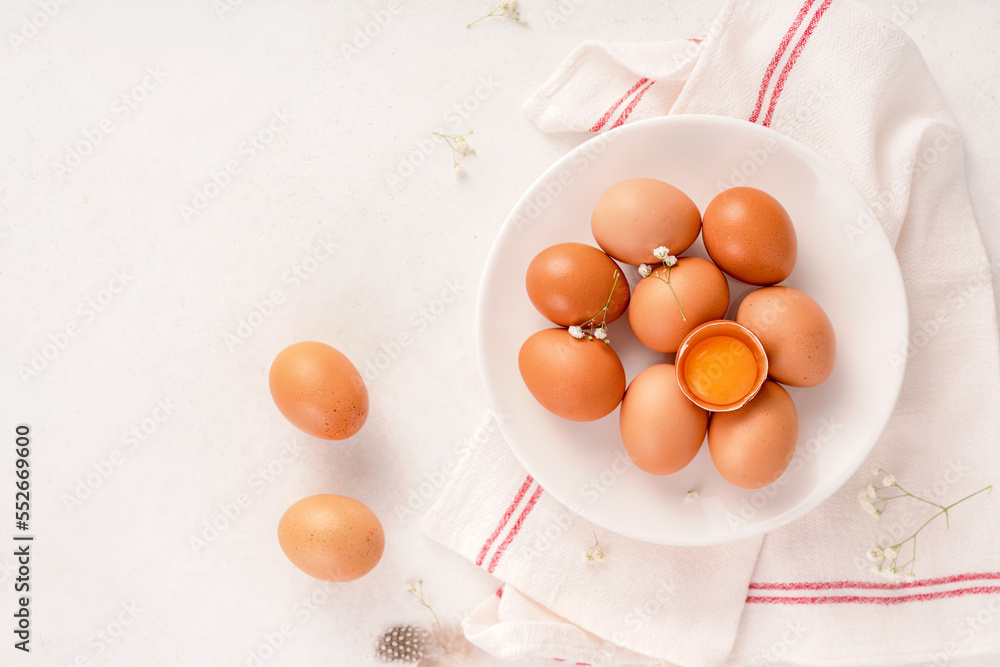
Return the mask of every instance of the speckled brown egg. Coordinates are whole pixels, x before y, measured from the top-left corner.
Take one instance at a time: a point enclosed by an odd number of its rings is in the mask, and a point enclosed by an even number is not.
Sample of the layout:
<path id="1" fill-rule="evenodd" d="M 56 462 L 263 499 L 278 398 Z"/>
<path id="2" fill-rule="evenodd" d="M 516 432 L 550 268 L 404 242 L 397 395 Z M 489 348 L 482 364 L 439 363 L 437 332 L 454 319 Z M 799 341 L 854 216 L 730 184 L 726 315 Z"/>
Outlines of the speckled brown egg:
<path id="1" fill-rule="evenodd" d="M 834 368 L 837 354 L 836 336 L 831 322 L 823 309 L 811 298 L 799 290 L 783 286 L 772 286 L 755 290 L 744 299 L 737 312 L 736 320 L 754 333 L 761 342 L 768 358 L 769 376 L 777 381 L 791 386 L 808 387 L 820 384 L 830 376 Z"/>
<path id="2" fill-rule="evenodd" d="M 540 331 L 528 338 L 522 346 L 518 356 L 518 365 L 523 381 L 534 398 L 547 410 L 558 416 L 571 421 L 592 421 L 608 415 L 619 405 L 626 388 L 626 377 L 621 361 L 609 345 L 598 340 L 576 339 L 565 329 L 555 328 Z"/>
<path id="3" fill-rule="evenodd" d="M 347 357 L 331 346 L 317 342 L 300 342 L 287 347 L 278 354 L 271 366 L 269 374 L 269 387 L 273 399 L 280 412 L 295 426 L 310 435 L 329 440 L 342 440 L 354 435 L 363 425 L 367 419 L 369 404 L 367 389 L 359 372 Z"/>
<path id="4" fill-rule="evenodd" d="M 593 235 L 599 246 L 610 256 L 623 262 L 635 265 L 656 262 L 652 250 L 661 246 L 668 248 L 671 254 L 677 255 L 685 251 L 697 239 L 701 226 L 701 215 L 693 201 L 679 189 L 665 182 L 648 178 L 635 178 L 617 183 L 602 194 L 592 212 L 591 225 Z"/>
<path id="5" fill-rule="evenodd" d="M 385 541 L 382 525 L 374 513 L 363 503 L 343 495 L 319 494 L 296 501 L 282 516 L 278 525 L 278 538 L 282 551 L 295 566 L 311 577 L 329 582 L 344 582 L 356 579 L 370 572 L 378 563 L 383 553 Z"/>
<path id="6" fill-rule="evenodd" d="M 769 485 L 778 479 L 792 461 L 798 437 L 798 419 L 794 402 L 786 390 L 774 381 L 766 380 L 758 393 L 749 403 L 736 411 L 713 413 L 708 429 L 708 445 L 712 460 L 722 477 L 735 486 L 747 489 L 756 489 Z"/>
<path id="7" fill-rule="evenodd" d="M 740 281 L 754 285 L 772 285 L 786 279 L 794 271 L 797 255 L 797 239 L 791 219 L 785 209 L 775 198 L 759 189 L 744 187 L 735 187 L 723 191 L 710 202 L 704 213 L 703 226 L 703 242 L 712 260 L 725 272 Z"/>
<path id="8" fill-rule="evenodd" d="M 633 292 L 628 314 L 631 329 L 640 342 L 653 350 L 673 354 L 687 334 L 698 326 L 708 321 L 723 318 L 728 308 L 730 294 L 726 278 L 716 266 L 707 260 L 695 257 L 683 257 L 671 268 L 660 266 L 637 284 Z"/>
<path id="9" fill-rule="evenodd" d="M 608 255 L 595 247 L 579 243 L 561 243 L 543 250 L 530 262 L 526 276 L 526 288 L 530 301 L 541 314 L 557 325 L 564 326 L 580 325 L 595 317 L 598 322 L 612 323 L 626 311 L 630 295 L 628 283 L 618 266 Z"/>
<path id="10" fill-rule="evenodd" d="M 621 436 L 627 452 L 637 467 L 650 474 L 664 475 L 676 472 L 690 463 L 698 452 L 705 438 L 709 413 L 691 402 L 680 390 L 674 364 L 659 364 L 647 368 L 636 376 L 629 385 L 622 402 L 619 418 Z"/>

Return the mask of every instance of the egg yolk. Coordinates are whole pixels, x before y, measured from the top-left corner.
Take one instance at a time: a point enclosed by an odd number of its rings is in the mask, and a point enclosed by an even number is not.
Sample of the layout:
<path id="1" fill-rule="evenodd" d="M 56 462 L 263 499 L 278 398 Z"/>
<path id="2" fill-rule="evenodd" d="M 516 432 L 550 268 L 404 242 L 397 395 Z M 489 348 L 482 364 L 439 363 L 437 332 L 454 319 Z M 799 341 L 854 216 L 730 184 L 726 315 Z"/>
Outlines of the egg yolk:
<path id="1" fill-rule="evenodd" d="M 726 405 L 739 400 L 745 396 L 752 390 L 757 374 L 757 366 L 756 361 L 749 347 L 739 340 L 730 336 L 715 336 L 698 343 L 687 356 L 684 369 L 685 378 L 692 393 L 700 399 L 718 405 Z"/>

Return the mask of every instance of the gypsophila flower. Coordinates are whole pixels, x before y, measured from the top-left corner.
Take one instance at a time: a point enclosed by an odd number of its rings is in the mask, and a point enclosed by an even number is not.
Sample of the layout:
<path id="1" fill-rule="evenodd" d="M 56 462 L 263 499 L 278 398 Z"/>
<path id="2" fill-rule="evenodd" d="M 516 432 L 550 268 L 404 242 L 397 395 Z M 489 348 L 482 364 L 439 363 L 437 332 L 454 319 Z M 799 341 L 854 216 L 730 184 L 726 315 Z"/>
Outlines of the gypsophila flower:
<path id="1" fill-rule="evenodd" d="M 881 570 L 880 566 L 876 565 L 872 565 L 870 568 L 870 572 L 875 575 L 881 575 Z"/>
<path id="2" fill-rule="evenodd" d="M 892 583 L 898 583 L 902 578 L 899 572 L 895 567 L 890 567 L 892 568 L 887 568 L 882 571 L 884 578 L 885 578 Z"/>
<path id="3" fill-rule="evenodd" d="M 984 492 L 992 489 L 992 484 L 947 505 L 941 504 L 916 495 L 896 482 L 896 478 L 878 465 L 871 470 L 874 475 L 882 475 L 881 486 L 875 487 L 870 484 L 858 491 L 858 502 L 864 511 L 875 519 L 885 512 L 890 504 L 908 498 L 934 507 L 938 510 L 922 523 L 914 532 L 904 539 L 889 545 L 878 545 L 866 553 L 868 560 L 873 561 L 872 572 L 896 585 L 904 579 L 902 572 L 909 570 L 904 578 L 912 582 L 916 578 L 913 570 L 918 558 L 917 543 L 919 534 L 937 518 L 943 515 L 947 523 L 953 508 Z M 901 558 L 901 553 L 907 554 Z M 904 549 L 909 543 L 909 548 Z"/>
<path id="4" fill-rule="evenodd" d="M 589 562 L 603 561 L 604 555 L 602 548 L 596 535 L 596 531 L 592 531 L 595 539 L 595 543 L 584 555 L 584 559 Z"/>
<path id="5" fill-rule="evenodd" d="M 699 495 L 697 491 L 689 491 L 685 497 L 685 503 L 691 503 L 698 499 Z"/>
<path id="6" fill-rule="evenodd" d="M 877 475 L 881 473 L 882 471 L 881 467 L 877 464 L 875 464 L 871 469 L 871 471 L 873 475 Z"/>
<path id="7" fill-rule="evenodd" d="M 879 513 L 872 502 L 867 498 L 860 498 L 858 502 L 861 507 L 867 514 L 875 519 L 879 518 Z"/>
<path id="8" fill-rule="evenodd" d="M 662 270 L 655 276 L 667 285 L 674 299 L 681 316 L 682 321 L 686 321 L 686 316 L 672 284 L 670 280 L 671 269 L 677 264 L 677 258 L 669 254 L 669 249 L 664 246 L 660 246 L 653 249 L 653 256 L 662 261 Z M 640 273 L 645 277 L 652 274 L 652 268 L 645 264 L 640 265 Z"/>
<path id="9" fill-rule="evenodd" d="M 615 295 L 618 282 L 623 279 L 620 271 L 615 267 L 611 288 L 603 307 L 594 315 L 582 323 L 569 327 L 569 332 L 574 338 L 581 339 L 585 337 L 589 340 L 597 340 L 608 345 L 612 342 L 608 338 L 607 326 L 609 310 Z"/>

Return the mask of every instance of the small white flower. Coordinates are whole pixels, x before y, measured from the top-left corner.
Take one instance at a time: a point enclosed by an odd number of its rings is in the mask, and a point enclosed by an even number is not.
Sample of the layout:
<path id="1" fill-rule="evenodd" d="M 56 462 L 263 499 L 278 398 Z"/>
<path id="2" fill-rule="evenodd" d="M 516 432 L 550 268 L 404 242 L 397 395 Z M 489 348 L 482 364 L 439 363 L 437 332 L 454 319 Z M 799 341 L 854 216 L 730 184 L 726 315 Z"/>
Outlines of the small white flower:
<path id="1" fill-rule="evenodd" d="M 892 487 L 895 483 L 895 477 L 891 475 L 886 475 L 882 481 L 882 485 L 886 487 Z"/>
<path id="2" fill-rule="evenodd" d="M 685 503 L 691 503 L 698 499 L 699 495 L 697 491 L 689 491 L 686 495 L 684 499 Z"/>
<path id="3" fill-rule="evenodd" d="M 581 326 L 571 326 L 568 330 L 571 336 L 577 339 L 581 339 L 585 336 Z"/>
<path id="4" fill-rule="evenodd" d="M 866 551 L 866 556 L 868 560 L 874 562 L 882 557 L 882 551 L 880 548 L 870 549 L 867 553 Z"/>
<path id="5" fill-rule="evenodd" d="M 883 569 L 882 574 L 885 579 L 892 583 L 898 583 L 902 577 L 898 571 L 895 567 Z"/>
<path id="6" fill-rule="evenodd" d="M 669 254 L 669 249 L 664 246 L 659 246 L 653 250 L 653 255 L 658 259 L 664 262 Z"/>
<path id="7" fill-rule="evenodd" d="M 881 467 L 877 464 L 875 464 L 871 469 L 872 474 L 874 475 L 878 475 L 882 472 Z"/>
<path id="8" fill-rule="evenodd" d="M 667 267 L 674 267 L 677 263 L 677 258 L 672 255 L 668 255 L 664 261 Z"/>
<path id="9" fill-rule="evenodd" d="M 878 497 L 877 492 L 873 485 L 870 484 L 864 489 L 866 497 L 874 500 Z"/>
<path id="10" fill-rule="evenodd" d="M 858 502 L 861 507 L 865 512 L 867 514 L 873 518 L 878 520 L 879 514 L 878 510 L 874 506 L 872 502 L 867 498 L 860 498 Z"/>
<path id="11" fill-rule="evenodd" d="M 876 565 L 872 565 L 870 568 L 870 573 L 876 575 L 881 576 L 882 574 L 882 570 L 880 566 Z"/>
<path id="12" fill-rule="evenodd" d="M 905 577 L 907 581 L 911 582 L 915 580 L 916 576 L 914 572 L 909 572 Z"/>
<path id="13" fill-rule="evenodd" d="M 594 333 L 594 337 L 600 340 L 605 340 L 607 337 L 607 333 L 606 328 L 602 326 L 601 328 L 597 329 Z"/>
<path id="14" fill-rule="evenodd" d="M 891 548 L 886 548 L 884 551 L 884 555 L 887 560 L 895 560 L 897 557 L 897 551 Z"/>
<path id="15" fill-rule="evenodd" d="M 643 278 L 647 277 L 651 274 L 652 270 L 650 266 L 644 263 L 639 265 L 639 273 Z"/>

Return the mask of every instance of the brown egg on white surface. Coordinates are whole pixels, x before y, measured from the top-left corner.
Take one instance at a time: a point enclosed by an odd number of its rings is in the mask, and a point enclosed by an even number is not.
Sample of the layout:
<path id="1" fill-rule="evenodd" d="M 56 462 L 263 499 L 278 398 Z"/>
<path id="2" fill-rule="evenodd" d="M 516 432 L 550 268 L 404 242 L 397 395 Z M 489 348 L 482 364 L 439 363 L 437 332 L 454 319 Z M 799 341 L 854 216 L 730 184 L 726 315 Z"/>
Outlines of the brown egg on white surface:
<path id="1" fill-rule="evenodd" d="M 704 213 L 702 234 L 705 247 L 713 262 L 727 274 L 745 283 L 756 285 L 772 285 L 786 279 L 793 271 L 797 257 L 797 237 L 790 217 L 784 208 L 775 198 L 759 189 L 747 187 L 735 187 L 723 191 L 710 202 Z"/>
<path id="2" fill-rule="evenodd" d="M 712 460 L 722 477 L 735 486 L 746 489 L 756 489 L 769 485 L 778 479 L 792 460 L 798 438 L 798 419 L 795 405 L 790 395 L 781 385 L 771 380 L 766 380 L 754 398 L 740 409 L 729 412 L 713 413 L 708 429 L 708 445 Z"/>
<path id="3" fill-rule="evenodd" d="M 571 421 L 592 421 L 608 415 L 620 404 L 626 388 L 626 376 L 620 359 L 609 345 L 597 339 L 575 338 L 565 329 L 553 328 L 537 332 L 526 340 L 519 351 L 518 366 L 523 380 L 530 393 L 542 406 L 555 415 Z"/>
<path id="4" fill-rule="evenodd" d="M 701 228 L 701 215 L 693 201 L 678 188 L 659 180 L 648 178 L 634 178 L 617 183 L 602 194 L 594 208 L 591 220 L 592 233 L 599 246 L 611 257 L 628 264 L 655 263 L 653 249 L 663 246 L 672 254 L 677 255 L 683 252 L 695 242 Z"/>
<path id="5" fill-rule="evenodd" d="M 376 515 L 365 504 L 346 496 L 331 494 L 318 494 L 301 499 L 288 508 L 279 521 L 277 533 L 281 549 L 295 566 L 310 576 L 324 581 L 343 582 L 354 580 L 368 573 L 377 565 L 383 553 L 385 540 L 382 526 Z"/>
<path id="6" fill-rule="evenodd" d="M 343 440 L 355 434 L 364 424 L 367 418 L 369 406 L 368 392 L 360 373 L 346 356 L 331 346 L 319 342 L 308 341 L 293 344 L 281 351 L 273 361 L 269 373 L 269 389 L 275 404 L 279 410 L 293 425 L 310 435 L 329 440 Z"/>
<path id="7" fill-rule="evenodd" d="M 736 321 L 751 330 L 761 342 L 768 358 L 768 375 L 776 381 L 795 387 L 811 387 L 820 384 L 830 376 L 834 368 L 837 354 L 836 336 L 831 322 L 823 309 L 811 297 L 796 289 L 783 286 L 772 286 L 755 290 L 744 299 L 737 312 Z"/>
<path id="8" fill-rule="evenodd" d="M 619 418 L 620 431 L 625 448 L 631 459 L 641 470 L 654 475 L 665 475 L 679 471 L 692 461 L 704 441 L 708 424 L 709 413 L 691 402 L 679 389 L 675 365 L 669 364 L 657 364 L 642 371 L 629 384 L 622 402 Z"/>
<path id="9" fill-rule="evenodd" d="M 696 257 L 680 257 L 674 267 L 659 266 L 634 287 L 628 313 L 629 324 L 637 339 L 653 351 L 675 353 L 682 341 L 693 329 L 706 322 L 723 318 L 729 306 L 729 286 L 723 273 L 710 261 Z"/>
<path id="10" fill-rule="evenodd" d="M 559 243 L 542 251 L 530 262 L 526 275 L 526 288 L 530 301 L 540 313 L 555 324 L 562 326 L 580 325 L 595 317 L 597 322 L 611 323 L 625 313 L 630 295 L 628 282 L 618 266 L 609 256 L 597 248 L 581 243 Z"/>

